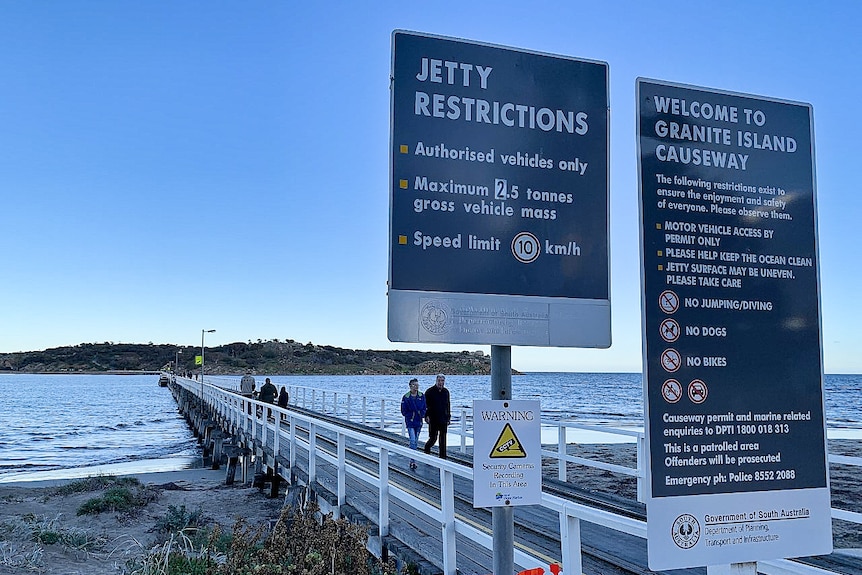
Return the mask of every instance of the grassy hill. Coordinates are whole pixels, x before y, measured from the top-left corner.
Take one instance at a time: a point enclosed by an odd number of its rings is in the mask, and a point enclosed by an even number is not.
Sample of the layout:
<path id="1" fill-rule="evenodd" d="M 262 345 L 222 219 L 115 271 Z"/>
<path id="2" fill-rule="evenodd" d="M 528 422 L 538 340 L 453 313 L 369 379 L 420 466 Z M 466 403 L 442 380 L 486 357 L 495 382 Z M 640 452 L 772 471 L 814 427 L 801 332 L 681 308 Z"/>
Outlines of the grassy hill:
<path id="1" fill-rule="evenodd" d="M 254 342 L 238 342 L 206 349 L 206 372 L 214 374 L 240 374 L 250 369 L 257 373 L 282 374 L 432 374 L 436 373 L 457 374 L 490 374 L 490 357 L 481 351 L 441 352 L 356 350 L 279 340 Z M 87 343 L 38 351 L 0 354 L 0 371 L 27 373 L 92 373 L 122 371 L 157 371 L 171 367 L 179 349 L 179 371 L 196 371 L 195 356 L 200 354 L 200 347 L 146 344 L 116 344 L 107 342 L 99 344 Z"/>

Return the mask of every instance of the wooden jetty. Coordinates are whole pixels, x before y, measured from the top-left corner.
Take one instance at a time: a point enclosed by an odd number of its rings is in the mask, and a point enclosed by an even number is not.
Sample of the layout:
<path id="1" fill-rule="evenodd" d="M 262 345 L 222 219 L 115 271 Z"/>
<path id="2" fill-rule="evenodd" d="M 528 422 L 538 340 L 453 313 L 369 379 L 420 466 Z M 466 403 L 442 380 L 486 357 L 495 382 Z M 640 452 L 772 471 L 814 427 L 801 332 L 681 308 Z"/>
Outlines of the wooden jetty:
<path id="1" fill-rule="evenodd" d="M 447 461 L 410 450 L 404 437 L 340 418 L 292 407 L 285 410 L 207 385 L 204 401 L 200 399 L 201 383 L 179 378 L 170 386 L 181 412 L 185 415 L 201 443 L 206 464 L 216 469 L 226 464 L 226 483 L 233 483 L 241 472 L 241 481 L 269 489 L 270 497 L 279 496 L 284 483 L 289 495 L 301 490 L 316 501 L 322 511 L 366 526 L 369 533 L 368 549 L 381 558 L 392 557 L 423 575 L 485 575 L 491 573 L 491 511 L 472 507 L 472 461 L 469 456 L 450 452 Z M 647 567 L 644 507 L 635 501 L 584 492 L 567 483 L 547 477 L 543 479 L 543 497 L 550 505 L 515 507 L 515 565 L 529 575 L 558 572 L 611 575 L 651 573 Z M 768 575 L 822 575 L 832 572 L 848 575 L 862 575 L 862 562 L 836 554 L 810 560 L 809 565 L 783 560 L 758 563 L 759 571 Z M 664 572 L 673 575 L 705 575 L 705 568 Z M 415 471 L 408 466 L 411 456 L 420 464 Z"/>

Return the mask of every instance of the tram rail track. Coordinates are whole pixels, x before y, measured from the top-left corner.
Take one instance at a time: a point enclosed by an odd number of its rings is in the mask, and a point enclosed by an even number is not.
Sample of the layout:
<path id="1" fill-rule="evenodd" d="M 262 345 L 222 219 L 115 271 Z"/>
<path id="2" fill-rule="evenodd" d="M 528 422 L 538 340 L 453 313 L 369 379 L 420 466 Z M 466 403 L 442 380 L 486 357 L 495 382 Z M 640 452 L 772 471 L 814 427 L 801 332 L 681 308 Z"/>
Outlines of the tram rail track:
<path id="1" fill-rule="evenodd" d="M 546 475 L 543 479 L 543 491 L 574 502 L 634 519 L 645 519 L 645 511 L 642 504 L 584 490 Z M 516 546 L 529 555 L 545 559 L 550 563 L 559 561 L 559 541 L 548 536 L 548 532 L 523 519 L 516 508 L 514 516 L 515 526 L 519 536 Z M 439 490 L 439 480 L 436 474 L 429 476 L 409 470 L 406 466 L 390 465 L 390 483 L 410 492 L 431 505 L 440 507 L 436 499 L 422 496 L 424 492 Z M 599 572 L 618 575 L 632 574 L 643 575 L 650 572 L 647 568 L 617 557 L 587 543 L 582 543 L 582 552 L 585 564 L 591 563 Z M 407 446 L 407 440 L 399 435 L 334 416 L 321 414 L 300 408 L 293 408 L 299 412 L 382 440 Z M 463 521 L 467 522 L 490 535 L 491 512 L 484 508 L 473 508 L 472 499 L 455 489 L 456 515 Z M 376 474 L 378 462 L 368 450 L 362 449 L 361 445 L 347 445 L 346 455 L 352 464 L 371 474 Z M 317 447 L 335 458 L 336 444 L 334 439 L 318 433 Z M 472 466 L 472 458 L 454 450 L 447 453 L 449 460 L 467 466 Z M 297 431 L 304 440 L 308 439 L 308 430 L 298 425 Z M 544 541 L 546 545 L 538 546 L 531 542 Z M 548 509 L 547 516 L 556 515 Z"/>
<path id="2" fill-rule="evenodd" d="M 543 478 L 543 491 L 580 504 L 640 521 L 646 521 L 646 507 L 639 502 L 614 495 L 585 490 L 571 483 L 562 481 L 546 474 Z M 595 546 L 582 539 L 581 552 L 585 572 L 617 575 L 654 573 L 646 567 L 645 540 L 628 535 L 644 548 L 643 561 L 619 556 L 603 547 Z M 552 561 L 560 554 L 558 539 L 551 538 L 541 528 L 520 518 L 516 507 L 515 524 L 519 537 L 516 545 L 527 554 Z M 390 483 L 422 499 L 428 504 L 439 508 L 439 500 L 421 496 L 425 491 L 439 489 L 439 476 L 433 473 L 428 476 L 407 469 L 406 460 L 404 466 L 390 462 Z M 296 412 L 391 443 L 408 446 L 407 440 L 400 435 L 332 415 L 328 415 L 298 407 L 290 406 Z M 844 575 L 862 575 L 862 566 L 857 558 L 837 554 L 825 556 L 798 558 L 794 562 Z M 473 508 L 471 499 L 455 489 L 456 516 L 461 520 L 487 533 L 490 523 L 490 510 Z M 377 475 L 378 461 L 370 450 L 362 448 L 362 443 L 347 444 L 345 454 L 351 464 L 371 475 Z M 335 439 L 317 431 L 316 448 L 336 457 L 337 449 Z M 448 455 L 450 460 L 466 466 L 472 466 L 472 457 L 451 449 Z M 297 424 L 297 437 L 308 442 L 308 429 Z M 677 570 L 671 573 L 703 574 L 706 568 Z M 535 545 L 535 541 L 546 541 L 545 545 Z M 556 514 L 547 510 L 548 515 Z"/>

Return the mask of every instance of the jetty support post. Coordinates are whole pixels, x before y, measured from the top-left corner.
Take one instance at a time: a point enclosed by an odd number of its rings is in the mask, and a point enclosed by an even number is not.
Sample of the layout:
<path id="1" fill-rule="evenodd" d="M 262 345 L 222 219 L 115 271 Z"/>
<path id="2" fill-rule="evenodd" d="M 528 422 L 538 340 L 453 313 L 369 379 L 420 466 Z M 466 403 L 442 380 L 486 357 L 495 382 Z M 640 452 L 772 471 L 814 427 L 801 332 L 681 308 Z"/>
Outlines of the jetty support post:
<path id="1" fill-rule="evenodd" d="M 223 450 L 224 434 L 220 428 L 216 428 L 210 434 L 212 445 L 212 451 L 211 470 L 219 470 L 223 456 Z"/>
<path id="2" fill-rule="evenodd" d="M 492 507 L 492 532 L 493 574 L 514 574 L 514 507 Z M 511 357 L 511 346 L 491 345 L 491 400 L 512 400 Z"/>

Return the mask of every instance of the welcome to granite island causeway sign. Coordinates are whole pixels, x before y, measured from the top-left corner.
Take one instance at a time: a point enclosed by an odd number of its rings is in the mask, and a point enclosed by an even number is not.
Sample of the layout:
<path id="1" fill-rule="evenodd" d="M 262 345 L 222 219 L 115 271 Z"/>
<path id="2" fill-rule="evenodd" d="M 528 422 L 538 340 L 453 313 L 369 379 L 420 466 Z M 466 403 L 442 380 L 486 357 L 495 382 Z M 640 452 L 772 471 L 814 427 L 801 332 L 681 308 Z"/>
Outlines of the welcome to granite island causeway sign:
<path id="1" fill-rule="evenodd" d="M 648 543 L 650 569 L 659 570 L 830 553 L 832 546 L 830 497 L 826 461 L 812 118 L 810 105 L 643 79 L 638 81 L 646 431 L 649 456 Z"/>

